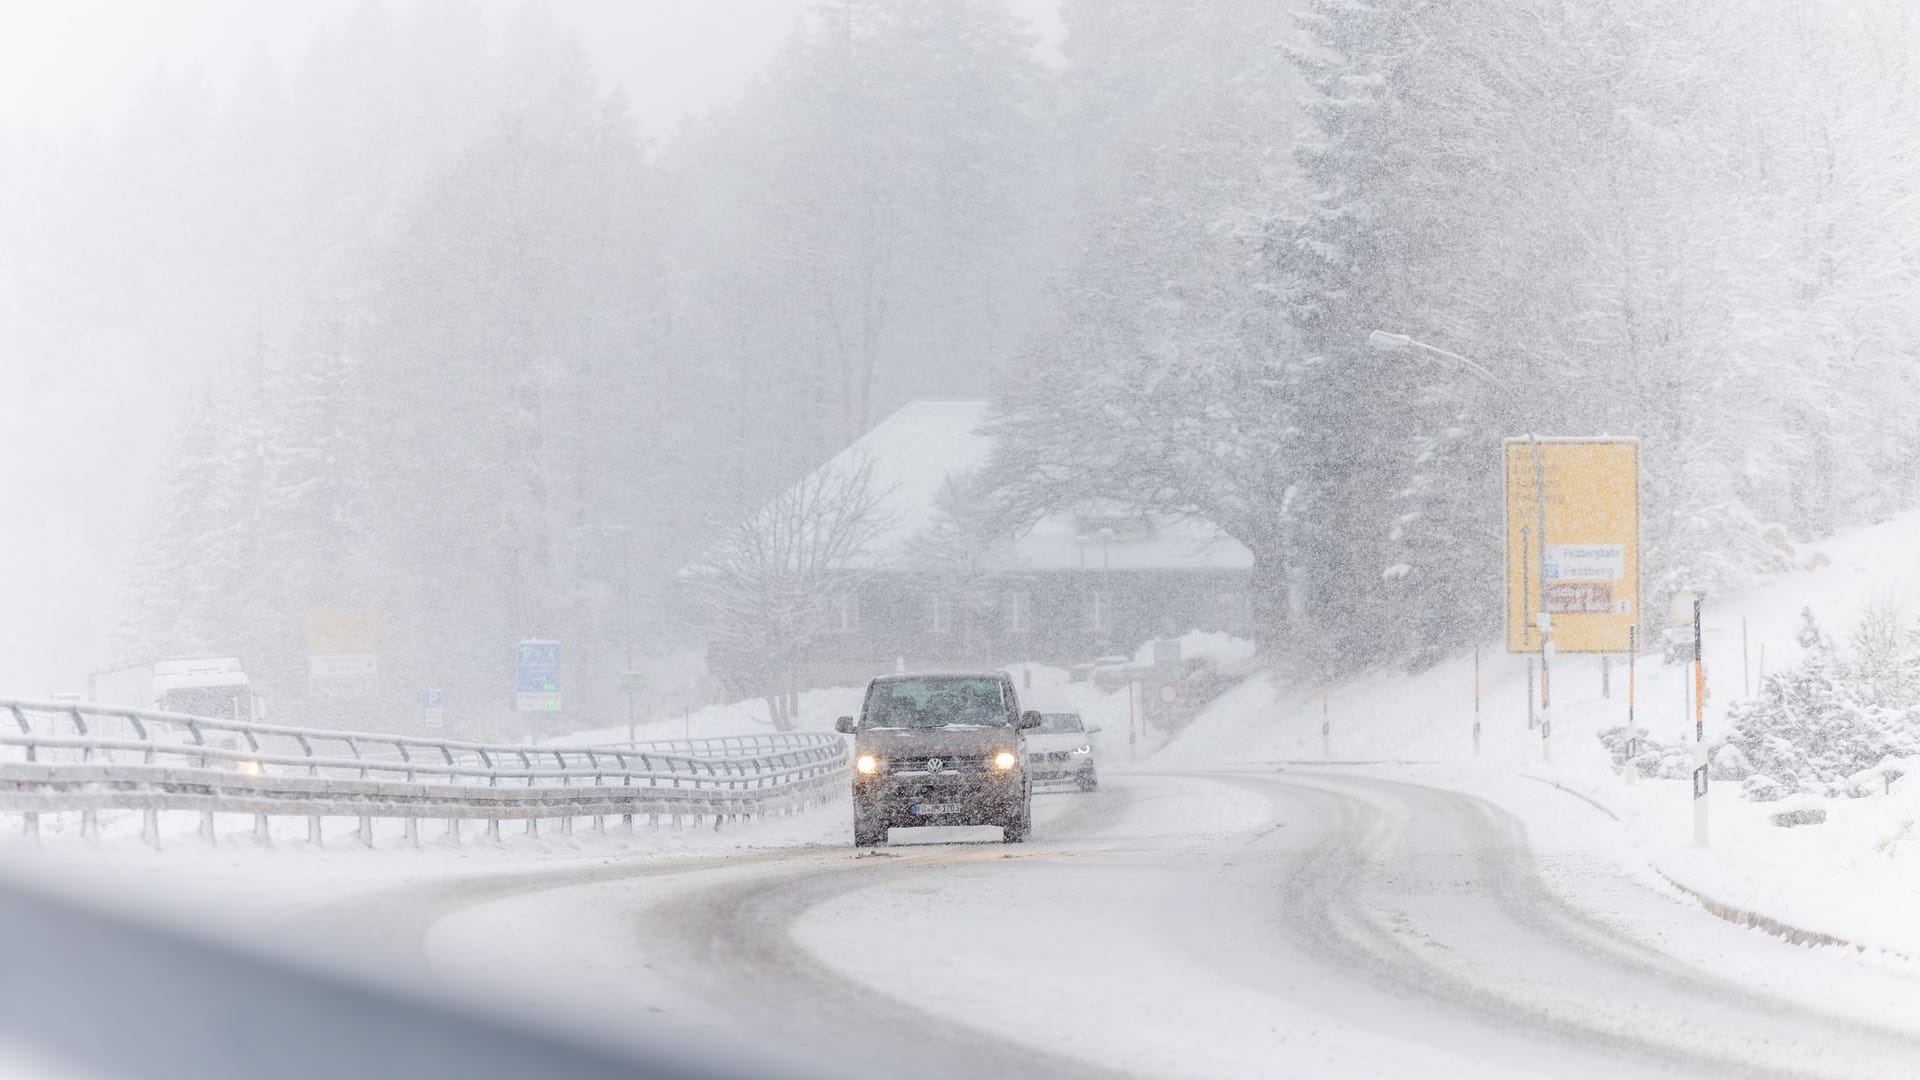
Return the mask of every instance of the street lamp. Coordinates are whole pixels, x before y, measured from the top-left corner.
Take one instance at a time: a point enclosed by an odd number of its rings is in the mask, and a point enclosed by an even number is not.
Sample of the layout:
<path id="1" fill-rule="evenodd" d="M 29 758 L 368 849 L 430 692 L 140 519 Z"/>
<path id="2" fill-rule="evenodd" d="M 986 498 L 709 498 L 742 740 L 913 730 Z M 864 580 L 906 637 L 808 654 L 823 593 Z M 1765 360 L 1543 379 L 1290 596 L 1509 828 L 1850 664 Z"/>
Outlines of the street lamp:
<path id="1" fill-rule="evenodd" d="M 1551 617 L 1548 609 L 1545 570 L 1547 546 L 1543 463 L 1537 434 L 1530 431 L 1527 435 L 1534 467 L 1536 520 L 1535 525 L 1540 572 L 1538 620 L 1541 637 L 1540 655 L 1541 669 L 1541 714 L 1543 750 L 1550 738 L 1550 688 L 1549 661 L 1554 651 L 1551 641 Z M 1423 351 L 1450 361 L 1499 391 L 1502 411 L 1512 420 L 1518 419 L 1512 386 L 1484 366 L 1464 356 L 1405 335 L 1375 329 L 1368 336 L 1368 345 L 1377 351 L 1390 352 Z M 1526 554 L 1523 542 L 1522 563 L 1524 568 Z"/>
<path id="2" fill-rule="evenodd" d="M 1368 344 L 1377 351 L 1396 352 L 1415 350 L 1428 352 L 1450 360 L 1497 389 L 1505 392 L 1511 389 L 1509 385 L 1481 364 L 1454 352 L 1425 343 L 1406 335 L 1390 333 L 1376 329 L 1368 335 Z M 1503 399 L 1503 405 L 1511 412 L 1511 399 Z"/>

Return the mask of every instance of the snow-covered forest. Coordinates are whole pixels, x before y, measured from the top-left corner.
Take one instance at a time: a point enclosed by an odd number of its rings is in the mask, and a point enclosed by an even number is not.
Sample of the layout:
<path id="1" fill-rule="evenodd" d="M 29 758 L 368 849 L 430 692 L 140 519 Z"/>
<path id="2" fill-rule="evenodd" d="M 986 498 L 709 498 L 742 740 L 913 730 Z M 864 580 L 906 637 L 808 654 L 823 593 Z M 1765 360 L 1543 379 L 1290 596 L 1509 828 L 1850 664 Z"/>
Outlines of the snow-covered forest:
<path id="1" fill-rule="evenodd" d="M 824 0 L 737 103 L 648 142 L 562 22 L 534 6 L 496 26 L 460 0 L 366 8 L 284 70 L 262 63 L 234 87 L 160 78 L 115 133 L 85 140 L 7 136 L 0 153 L 35 166 L 0 172 L 0 342 L 21 370 L 195 372 L 189 399 L 153 426 L 167 465 L 147 497 L 102 512 L 141 535 L 117 652 L 129 662 L 180 652 L 240 653 L 263 688 L 303 681 L 310 609 L 378 609 L 387 682 L 499 699 L 503 650 L 521 636 L 566 640 L 575 706 L 616 712 L 626 639 L 660 650 L 692 637 L 665 601 L 674 570 L 738 518 L 908 400 L 989 397 L 997 410 L 999 527 L 1012 528 L 1069 499 L 1101 494 L 1213 519 L 1257 555 L 1255 610 L 1273 654 L 1322 668 L 1413 661 L 1497 627 L 1498 439 L 1521 432 L 1641 436 L 1649 598 L 1676 582 L 1711 587 L 1787 564 L 1797 543 L 1914 505 L 1920 473 L 1920 157 L 1915 14 L 1904 0 L 1442 4 L 1336 0 L 1064 0 L 1062 64 L 1038 60 L 1023 27 L 995 0 Z M 1367 347 L 1373 329 L 1405 333 L 1480 361 L 1506 384 L 1496 390 L 1456 368 Z"/>

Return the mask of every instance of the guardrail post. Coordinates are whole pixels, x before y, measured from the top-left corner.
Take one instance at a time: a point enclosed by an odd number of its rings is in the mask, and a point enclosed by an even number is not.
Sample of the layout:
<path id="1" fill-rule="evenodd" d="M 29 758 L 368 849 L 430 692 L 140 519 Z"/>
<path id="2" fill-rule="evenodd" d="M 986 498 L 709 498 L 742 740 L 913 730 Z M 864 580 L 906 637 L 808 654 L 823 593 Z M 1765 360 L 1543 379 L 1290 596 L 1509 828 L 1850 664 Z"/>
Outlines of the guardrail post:
<path id="1" fill-rule="evenodd" d="M 405 819 L 405 839 L 409 846 L 416 849 L 420 848 L 420 843 L 418 823 L 418 818 L 410 816 Z"/>
<path id="2" fill-rule="evenodd" d="M 23 815 L 23 830 L 22 834 L 28 841 L 37 845 L 40 835 L 40 829 L 39 814 L 35 812 L 28 812 Z"/>
<path id="3" fill-rule="evenodd" d="M 142 815 L 142 841 L 156 850 L 160 849 L 161 843 L 158 822 L 158 809 L 149 807 L 144 809 Z"/>
<path id="4" fill-rule="evenodd" d="M 460 818 L 450 816 L 447 820 L 447 838 L 452 845 L 459 846 L 461 843 Z"/>
<path id="5" fill-rule="evenodd" d="M 496 817 L 488 818 L 487 831 L 487 837 L 490 842 L 497 844 L 501 842 L 500 818 Z"/>
<path id="6" fill-rule="evenodd" d="M 97 810 L 88 809 L 83 811 L 81 817 L 81 834 L 83 841 L 92 844 L 97 844 L 100 840 Z"/>
<path id="7" fill-rule="evenodd" d="M 364 847 L 370 848 L 374 846 L 372 819 L 369 815 L 360 815 L 358 825 L 357 836 Z"/>
<path id="8" fill-rule="evenodd" d="M 258 812 L 255 816 L 254 831 L 254 837 L 257 843 L 262 846 L 270 846 L 271 840 L 268 814 Z"/>
<path id="9" fill-rule="evenodd" d="M 322 819 L 320 815 L 310 815 L 308 819 L 308 843 L 317 849 L 324 846 L 323 838 Z"/>
<path id="10" fill-rule="evenodd" d="M 217 840 L 215 832 L 214 813 L 210 810 L 202 810 L 200 814 L 200 821 L 198 831 L 201 838 L 211 845 L 217 845 Z"/>

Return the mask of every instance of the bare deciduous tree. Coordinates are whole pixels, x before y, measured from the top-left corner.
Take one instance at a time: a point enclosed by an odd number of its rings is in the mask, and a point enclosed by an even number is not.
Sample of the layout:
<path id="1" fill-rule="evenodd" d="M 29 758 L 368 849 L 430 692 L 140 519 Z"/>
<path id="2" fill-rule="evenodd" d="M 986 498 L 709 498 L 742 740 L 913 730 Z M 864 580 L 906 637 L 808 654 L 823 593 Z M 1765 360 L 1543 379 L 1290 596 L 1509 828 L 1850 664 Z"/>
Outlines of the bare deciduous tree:
<path id="1" fill-rule="evenodd" d="M 687 573 L 712 640 L 710 655 L 715 674 L 733 691 L 765 697 L 770 722 L 777 730 L 791 730 L 796 717 L 798 692 L 793 669 L 815 639 L 828 628 L 838 599 L 854 591 L 878 565 L 871 547 L 889 523 L 881 508 L 885 493 L 874 487 L 871 460 L 855 455 L 810 473 L 763 507 L 726 527 L 709 554 Z"/>

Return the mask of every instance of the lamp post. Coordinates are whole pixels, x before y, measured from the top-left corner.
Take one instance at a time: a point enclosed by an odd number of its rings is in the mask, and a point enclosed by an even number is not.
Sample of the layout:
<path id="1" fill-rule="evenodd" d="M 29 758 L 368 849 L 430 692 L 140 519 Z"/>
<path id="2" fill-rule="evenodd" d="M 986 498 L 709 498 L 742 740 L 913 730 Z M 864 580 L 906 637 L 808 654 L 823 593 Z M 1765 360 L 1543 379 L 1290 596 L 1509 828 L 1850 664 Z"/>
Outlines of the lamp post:
<path id="1" fill-rule="evenodd" d="M 1089 595 L 1086 559 L 1086 548 L 1090 538 L 1084 533 L 1079 533 L 1074 538 L 1078 550 L 1080 571 L 1078 579 L 1087 608 L 1090 635 L 1096 643 L 1098 636 L 1097 613 L 1094 598 Z M 1099 651 L 1096 645 L 1092 652 L 1097 656 Z"/>
<path id="2" fill-rule="evenodd" d="M 1535 483 L 1535 518 L 1534 537 L 1540 566 L 1537 617 L 1541 638 L 1539 655 L 1541 664 L 1540 711 L 1543 756 L 1550 756 L 1551 721 L 1549 664 L 1554 651 L 1551 638 L 1551 616 L 1548 608 L 1545 563 L 1547 544 L 1544 486 L 1544 468 L 1537 434 L 1529 431 L 1526 436 L 1531 450 Z M 1368 336 L 1368 344 L 1376 350 L 1386 352 L 1420 351 L 1440 357 L 1458 366 L 1499 392 L 1500 409 L 1510 421 L 1518 421 L 1512 386 L 1482 365 L 1464 356 L 1405 335 L 1375 329 Z M 1527 558 L 1523 543 L 1522 563 Z"/>
<path id="3" fill-rule="evenodd" d="M 1103 526 L 1098 532 L 1102 545 L 1103 564 L 1101 586 L 1097 608 L 1096 627 L 1102 638 L 1110 641 L 1110 629 L 1107 625 L 1111 620 L 1112 595 L 1110 581 L 1110 544 L 1115 534 L 1113 528 Z"/>
<path id="4" fill-rule="evenodd" d="M 621 540 L 620 618 L 624 643 L 624 664 L 621 681 L 626 694 L 630 743 L 634 740 L 636 721 L 634 671 L 634 638 L 632 616 L 632 582 L 631 575 L 632 529 L 623 525 L 603 525 L 600 530 L 604 535 L 619 536 Z"/>

